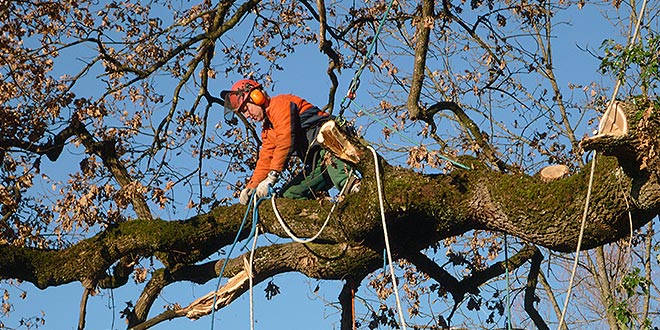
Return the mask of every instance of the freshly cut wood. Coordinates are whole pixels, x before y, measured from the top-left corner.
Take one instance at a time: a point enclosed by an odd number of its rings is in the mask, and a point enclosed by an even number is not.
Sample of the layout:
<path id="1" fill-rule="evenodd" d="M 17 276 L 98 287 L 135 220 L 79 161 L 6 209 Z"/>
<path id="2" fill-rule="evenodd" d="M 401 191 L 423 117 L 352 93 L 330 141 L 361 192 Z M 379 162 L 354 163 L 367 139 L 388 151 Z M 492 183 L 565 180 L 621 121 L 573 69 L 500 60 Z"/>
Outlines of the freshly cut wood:
<path id="1" fill-rule="evenodd" d="M 543 181 L 551 181 L 559 179 L 565 177 L 569 172 L 569 168 L 565 165 L 558 164 L 560 165 L 552 165 L 544 168 L 540 171 L 539 175 Z"/>
<path id="2" fill-rule="evenodd" d="M 600 122 L 599 127 L 598 135 L 621 136 L 625 136 L 628 132 L 628 125 L 627 118 L 623 109 L 624 103 L 620 101 L 615 101 L 606 112 Z"/>
<path id="3" fill-rule="evenodd" d="M 335 122 L 331 120 L 322 125 L 317 136 L 317 141 L 325 148 L 332 152 L 333 154 L 341 159 L 355 164 L 359 162 L 360 158 L 356 149 L 349 141 L 341 130 L 337 127 Z"/>

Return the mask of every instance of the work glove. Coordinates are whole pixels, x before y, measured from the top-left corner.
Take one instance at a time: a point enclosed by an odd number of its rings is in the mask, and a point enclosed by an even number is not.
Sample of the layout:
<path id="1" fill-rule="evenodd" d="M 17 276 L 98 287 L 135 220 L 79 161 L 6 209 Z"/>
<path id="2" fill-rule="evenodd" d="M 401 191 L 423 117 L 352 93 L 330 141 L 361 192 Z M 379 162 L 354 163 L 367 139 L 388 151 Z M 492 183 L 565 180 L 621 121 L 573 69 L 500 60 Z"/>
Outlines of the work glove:
<path id="1" fill-rule="evenodd" d="M 244 188 L 241 192 L 239 198 L 239 200 L 240 204 L 245 205 L 246 205 L 249 203 L 251 195 L 252 195 L 255 189 L 253 188 Z"/>
<path id="2" fill-rule="evenodd" d="M 278 181 L 280 173 L 276 171 L 272 170 L 271 170 L 266 178 L 259 183 L 256 189 L 256 198 L 258 199 L 269 195 L 270 190 L 272 187 Z"/>

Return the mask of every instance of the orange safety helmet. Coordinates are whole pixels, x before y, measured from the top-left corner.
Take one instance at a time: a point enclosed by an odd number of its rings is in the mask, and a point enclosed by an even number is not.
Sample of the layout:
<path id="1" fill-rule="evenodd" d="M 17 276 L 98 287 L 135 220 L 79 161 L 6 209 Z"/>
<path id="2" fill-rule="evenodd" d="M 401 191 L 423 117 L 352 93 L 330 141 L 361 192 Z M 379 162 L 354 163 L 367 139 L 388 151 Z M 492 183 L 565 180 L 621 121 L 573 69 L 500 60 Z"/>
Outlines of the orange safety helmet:
<path id="1" fill-rule="evenodd" d="M 235 83 L 230 90 L 221 91 L 220 95 L 224 102 L 224 112 L 225 122 L 233 125 L 237 124 L 237 120 L 235 116 L 235 112 L 241 112 L 247 102 L 249 102 L 261 106 L 266 103 L 266 96 L 261 85 L 254 80 L 244 79 Z"/>

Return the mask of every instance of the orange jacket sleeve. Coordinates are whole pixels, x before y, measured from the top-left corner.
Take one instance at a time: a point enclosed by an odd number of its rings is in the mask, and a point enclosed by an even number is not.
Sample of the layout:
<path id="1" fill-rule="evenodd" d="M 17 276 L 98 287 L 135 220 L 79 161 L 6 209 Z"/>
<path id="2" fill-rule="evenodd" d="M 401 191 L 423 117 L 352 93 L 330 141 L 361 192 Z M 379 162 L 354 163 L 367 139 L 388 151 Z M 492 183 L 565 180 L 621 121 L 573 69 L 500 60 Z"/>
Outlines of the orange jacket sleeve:
<path id="1" fill-rule="evenodd" d="M 294 149 L 294 136 L 300 128 L 298 117 L 298 107 L 289 95 L 282 95 L 271 98 L 270 103 L 266 110 L 267 121 L 264 122 L 262 132 L 262 145 L 254 172 L 250 181 L 247 186 L 253 188 L 257 186 L 261 181 L 267 177 L 268 172 L 272 170 L 281 172 L 288 161 L 289 157 Z"/>
<path id="2" fill-rule="evenodd" d="M 262 134 L 262 145 L 260 149 L 256 166 L 251 178 L 247 186 L 249 188 L 256 188 L 261 181 L 266 178 L 270 169 L 270 165 L 275 147 L 274 141 L 268 137 L 269 129 L 263 129 Z"/>

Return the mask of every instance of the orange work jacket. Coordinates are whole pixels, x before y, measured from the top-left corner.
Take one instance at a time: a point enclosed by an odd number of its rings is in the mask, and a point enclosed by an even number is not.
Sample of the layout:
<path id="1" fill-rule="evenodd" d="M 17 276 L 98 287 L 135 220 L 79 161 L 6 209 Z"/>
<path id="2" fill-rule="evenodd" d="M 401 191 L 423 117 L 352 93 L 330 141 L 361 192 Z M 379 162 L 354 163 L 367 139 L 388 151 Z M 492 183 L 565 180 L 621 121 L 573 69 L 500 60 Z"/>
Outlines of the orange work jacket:
<path id="1" fill-rule="evenodd" d="M 254 188 L 267 176 L 269 171 L 273 170 L 279 172 L 283 170 L 291 156 L 295 153 L 299 157 L 305 157 L 308 147 L 315 141 L 309 141 L 315 137 L 307 137 L 307 131 L 317 127 L 322 123 L 332 118 L 328 113 L 322 111 L 318 108 L 300 97 L 288 94 L 272 96 L 265 110 L 265 117 L 261 134 L 262 144 L 255 169 L 247 187 Z"/>

